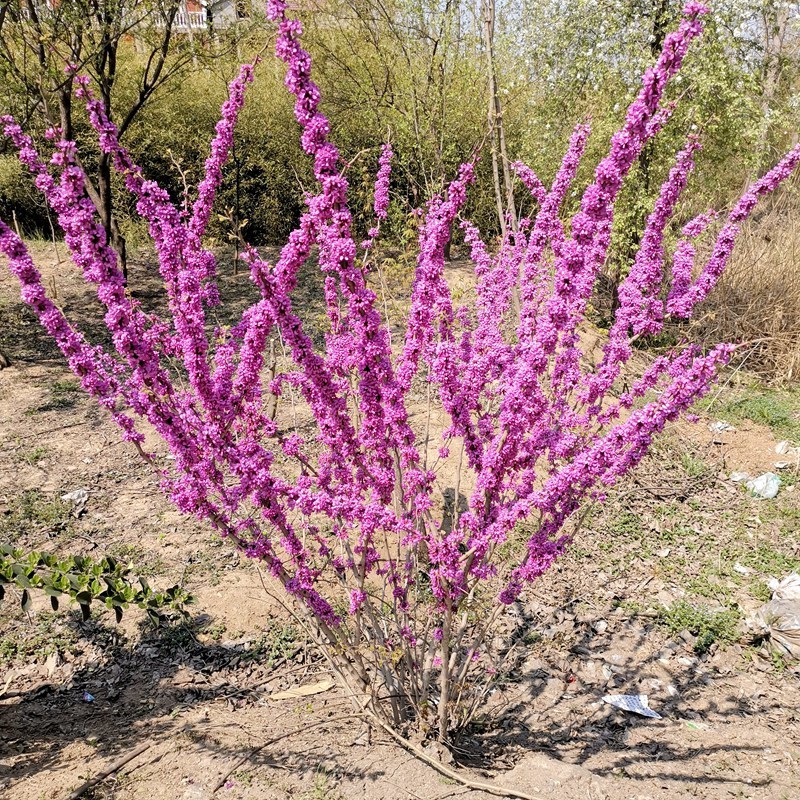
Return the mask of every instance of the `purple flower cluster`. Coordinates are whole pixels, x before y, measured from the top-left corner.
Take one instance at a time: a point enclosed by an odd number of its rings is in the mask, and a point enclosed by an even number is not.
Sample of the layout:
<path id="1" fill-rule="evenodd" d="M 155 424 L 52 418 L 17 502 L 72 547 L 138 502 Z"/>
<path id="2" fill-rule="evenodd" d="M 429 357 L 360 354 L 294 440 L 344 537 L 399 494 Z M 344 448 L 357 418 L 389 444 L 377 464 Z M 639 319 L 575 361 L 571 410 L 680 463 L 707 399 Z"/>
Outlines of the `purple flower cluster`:
<path id="1" fill-rule="evenodd" d="M 586 499 L 612 485 L 640 461 L 659 432 L 707 391 L 734 348 L 723 344 L 707 353 L 686 346 L 659 358 L 616 400 L 610 394 L 637 337 L 657 334 L 669 318 L 687 318 L 712 289 L 728 260 L 739 228 L 762 196 L 775 189 L 800 163 L 800 146 L 749 188 L 722 225 L 705 264 L 698 265 L 694 241 L 710 229 L 716 214 L 703 214 L 686 224 L 670 257 L 664 238 L 689 178 L 699 142 L 690 138 L 662 187 L 629 274 L 620 288 L 617 316 L 598 364 L 587 362 L 578 331 L 610 244 L 614 209 L 624 179 L 644 147 L 671 116 L 663 91 L 702 29 L 703 5 L 691 1 L 642 85 L 571 221 L 562 221 L 562 202 L 573 183 L 589 136 L 589 125 L 578 125 L 550 189 L 523 163 L 513 166 L 534 199 L 534 210 L 492 251 L 471 222 L 459 220 L 476 270 L 475 303 L 456 308 L 445 276 L 446 250 L 475 178 L 475 162 L 465 163 L 444 192 L 430 199 L 421 215 L 418 262 L 402 349 L 396 355 L 368 278 L 367 258 L 388 210 L 392 147 L 384 144 L 374 189 L 374 225 L 361 249 L 355 243 L 345 172 L 311 75 L 311 57 L 300 45 L 302 25 L 287 16 L 284 0 L 270 0 L 267 13 L 277 26 L 276 55 L 284 62 L 303 149 L 314 161 L 315 188 L 305 197 L 305 210 L 273 265 L 251 248 L 243 255 L 260 296 L 229 329 L 212 329 L 205 312 L 219 302 L 214 254 L 202 244 L 254 66 L 246 65 L 231 84 L 191 212 L 180 208 L 134 164 L 85 78 L 75 80 L 94 129 L 149 227 L 170 307 L 165 319 L 145 312 L 128 293 L 114 253 L 97 221 L 72 144 L 52 130 L 53 155 L 44 160 L 14 120 L 3 119 L 4 130 L 58 218 L 72 258 L 102 302 L 114 352 L 90 345 L 49 298 L 22 240 L 0 221 L 0 246 L 20 284 L 23 297 L 58 344 L 86 390 L 113 414 L 125 437 L 142 447 L 141 419 L 159 434 L 175 459 L 159 472 L 163 488 L 181 510 L 208 520 L 248 555 L 261 560 L 337 642 L 349 642 L 348 617 L 369 626 L 372 650 L 427 682 L 429 666 L 481 660 L 475 645 L 450 652 L 451 621 L 482 580 L 498 581 L 500 603 L 513 603 L 524 586 L 546 571 L 570 541 L 564 525 Z M 324 351 L 317 350 L 291 300 L 300 268 L 314 254 L 324 275 L 329 326 Z M 422 393 L 447 416 L 438 446 L 439 459 L 462 458 L 454 488 L 442 487 L 428 461 L 428 434 L 410 424 L 413 398 Z M 302 403 L 317 426 L 313 434 L 284 430 L 266 413 L 267 398 L 288 395 Z M 506 565 L 497 554 L 518 523 L 533 516 L 539 523 L 520 564 Z M 278 337 L 287 350 L 280 372 L 267 376 L 266 354 Z M 456 498 L 445 526 L 440 491 L 453 488 Z M 461 489 L 469 494 L 466 509 L 458 509 Z"/>
<path id="2" fill-rule="evenodd" d="M 389 190 L 393 152 L 390 144 L 386 143 L 383 147 L 379 161 L 379 167 L 375 183 L 373 209 L 377 224 L 369 230 L 367 239 L 362 244 L 363 249 L 370 249 L 379 233 L 380 221 L 387 219 L 390 200 Z"/>

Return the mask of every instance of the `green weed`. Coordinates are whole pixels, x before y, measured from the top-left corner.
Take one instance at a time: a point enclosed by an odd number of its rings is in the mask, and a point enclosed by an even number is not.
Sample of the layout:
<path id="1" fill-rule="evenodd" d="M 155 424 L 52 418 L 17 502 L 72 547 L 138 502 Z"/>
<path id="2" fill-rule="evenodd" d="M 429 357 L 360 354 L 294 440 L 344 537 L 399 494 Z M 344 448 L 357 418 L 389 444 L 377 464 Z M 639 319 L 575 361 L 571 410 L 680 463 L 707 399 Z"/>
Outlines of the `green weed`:
<path id="1" fill-rule="evenodd" d="M 301 800 L 341 800 L 341 794 L 335 788 L 330 786 L 328 782 L 328 777 L 323 769 L 318 768 L 315 774 L 312 788 L 301 796 Z"/>
<path id="2" fill-rule="evenodd" d="M 620 537 L 639 536 L 642 532 L 642 519 L 641 515 L 630 511 L 623 511 L 612 518 L 609 528 L 610 532 Z"/>
<path id="3" fill-rule="evenodd" d="M 752 597 L 765 603 L 771 600 L 772 593 L 765 581 L 756 581 L 750 586 L 749 590 Z"/>
<path id="4" fill-rule="evenodd" d="M 744 565 L 765 574 L 779 576 L 800 568 L 800 559 L 779 551 L 768 545 L 760 545 L 754 548 L 748 548 L 739 554 L 739 561 Z"/>
<path id="5" fill-rule="evenodd" d="M 687 477 L 692 478 L 700 478 L 705 476 L 709 473 L 710 469 L 709 465 L 701 458 L 695 454 L 690 452 L 682 452 L 680 458 L 680 463 Z"/>
<path id="6" fill-rule="evenodd" d="M 772 389 L 752 389 L 714 408 L 714 415 L 732 422 L 747 420 L 767 426 L 778 436 L 800 442 L 800 392 Z"/>
<path id="7" fill-rule="evenodd" d="M 659 612 L 658 622 L 674 635 L 686 630 L 697 638 L 694 648 L 698 655 L 707 652 L 713 643 L 722 645 L 731 644 L 739 639 L 738 625 L 741 619 L 741 612 L 734 606 L 721 611 L 713 611 L 705 607 L 694 605 L 684 601 L 679 601 Z"/>
<path id="8" fill-rule="evenodd" d="M 252 645 L 245 655 L 245 657 L 270 664 L 274 663 L 291 655 L 297 647 L 299 639 L 299 632 L 293 625 L 276 623 L 269 626 Z"/>
<path id="9" fill-rule="evenodd" d="M 161 557 L 157 554 L 138 545 L 123 543 L 115 543 L 109 547 L 107 553 L 119 561 L 129 564 L 136 571 L 137 575 L 144 577 L 152 577 L 165 573 L 165 566 Z"/>
<path id="10" fill-rule="evenodd" d="M 25 412 L 29 416 L 35 413 L 67 409 L 74 407 L 76 405 L 81 388 L 79 384 L 72 380 L 58 380 L 49 385 L 49 397 L 41 404 Z"/>
<path id="11" fill-rule="evenodd" d="M 58 612 L 41 612 L 36 614 L 31 625 L 21 624 L 0 636 L 0 665 L 7 666 L 16 663 L 43 662 L 52 652 L 75 653 L 78 636 L 75 626 L 69 624 L 70 617 Z"/>
<path id="12" fill-rule="evenodd" d="M 70 506 L 66 503 L 57 498 L 49 498 L 37 490 L 31 490 L 25 492 L 13 501 L 8 513 L 0 518 L 0 536 L 7 538 L 14 538 L 38 529 L 57 530 L 63 530 L 71 524 Z"/>
<path id="13" fill-rule="evenodd" d="M 47 456 L 49 452 L 46 446 L 38 445 L 20 455 L 20 460 L 31 466 L 35 466 Z"/>

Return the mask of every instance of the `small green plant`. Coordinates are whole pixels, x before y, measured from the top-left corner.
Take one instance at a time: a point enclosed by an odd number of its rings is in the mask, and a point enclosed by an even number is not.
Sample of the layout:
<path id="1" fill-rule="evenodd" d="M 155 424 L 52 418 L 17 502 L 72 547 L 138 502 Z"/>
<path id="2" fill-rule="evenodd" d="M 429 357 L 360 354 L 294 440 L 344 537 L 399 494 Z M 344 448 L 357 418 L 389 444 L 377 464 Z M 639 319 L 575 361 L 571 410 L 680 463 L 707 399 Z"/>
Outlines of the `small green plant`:
<path id="1" fill-rule="evenodd" d="M 80 385 L 74 380 L 68 379 L 55 381 L 50 388 L 51 393 L 56 396 L 62 396 L 75 394 L 81 391 Z"/>
<path id="2" fill-rule="evenodd" d="M 800 559 L 779 551 L 767 544 L 763 544 L 753 548 L 752 546 L 740 554 L 740 561 L 745 565 L 765 574 L 776 575 L 781 575 L 800 568 Z"/>
<path id="3" fill-rule="evenodd" d="M 626 538 L 631 536 L 638 537 L 642 534 L 642 516 L 631 511 L 623 511 L 614 517 L 609 526 L 610 532 L 620 537 Z"/>
<path id="4" fill-rule="evenodd" d="M 331 787 L 328 782 L 328 776 L 323 769 L 318 768 L 314 776 L 314 780 L 312 788 L 307 792 L 302 795 L 302 800 L 340 800 L 341 796 L 334 787 Z"/>
<path id="5" fill-rule="evenodd" d="M 770 658 L 774 668 L 776 672 L 783 673 L 787 669 L 788 665 L 785 659 L 781 654 L 774 650 L 770 650 Z"/>
<path id="6" fill-rule="evenodd" d="M 20 456 L 21 460 L 31 466 L 35 466 L 48 455 L 48 449 L 44 446 L 39 445 L 34 447 Z"/>
<path id="7" fill-rule="evenodd" d="M 98 602 L 113 610 L 119 622 L 124 610 L 133 604 L 145 610 L 154 624 L 159 624 L 168 613 L 176 612 L 185 617 L 186 613 L 183 607 L 191 602 L 192 598 L 182 587 L 175 585 L 162 592 L 153 591 L 144 577 L 134 577 L 129 569 L 108 555 L 97 562 L 85 556 L 72 556 L 62 559 L 50 553 L 25 551 L 9 545 L 0 545 L 0 601 L 5 596 L 5 585 L 13 585 L 22 590 L 21 603 L 23 610 L 29 610 L 31 605 L 31 590 L 40 590 L 49 596 L 53 610 L 58 610 L 60 596 L 68 596 L 79 604 L 84 620 L 89 617 L 91 603 Z"/>
<path id="8" fill-rule="evenodd" d="M 680 461 L 687 477 L 692 478 L 700 478 L 705 476 L 709 471 L 709 466 L 704 460 L 695 454 L 687 451 L 681 454 Z"/>
<path id="9" fill-rule="evenodd" d="M 621 600 L 623 601 L 613 603 L 614 608 L 620 608 L 633 618 L 645 612 L 644 606 L 640 603 L 634 600 Z"/>
<path id="10" fill-rule="evenodd" d="M 66 503 L 57 498 L 51 498 L 36 490 L 27 491 L 14 499 L 5 515 L 0 516 L 0 536 L 14 541 L 25 532 L 41 529 L 53 531 L 66 529 L 71 524 L 70 506 Z"/>
<path id="11" fill-rule="evenodd" d="M 199 632 L 208 637 L 215 642 L 219 642 L 227 630 L 226 624 L 222 621 L 217 621 L 212 623 L 208 623 L 199 628 Z"/>
<path id="12" fill-rule="evenodd" d="M 240 770 L 233 773 L 232 778 L 239 784 L 244 787 L 248 788 L 252 786 L 253 782 L 253 774 L 245 770 Z"/>
<path id="13" fill-rule="evenodd" d="M 52 652 L 67 653 L 76 652 L 78 637 L 75 627 L 64 614 L 42 611 L 35 616 L 30 627 L 26 627 L 24 634 L 12 629 L 4 632 L 0 639 L 0 665 L 28 662 L 43 662 Z"/>
<path id="14" fill-rule="evenodd" d="M 738 625 L 741 619 L 739 608 L 731 607 L 721 611 L 715 611 L 683 601 L 679 601 L 659 612 L 658 621 L 672 633 L 677 634 L 686 630 L 697 638 L 694 647 L 696 653 L 703 654 L 715 643 L 722 645 L 731 644 L 739 638 Z"/>
<path id="15" fill-rule="evenodd" d="M 296 627 L 289 624 L 275 624 L 268 627 L 254 643 L 246 655 L 251 658 L 271 664 L 288 657 L 298 648 L 299 632 Z"/>
<path id="16" fill-rule="evenodd" d="M 757 581 L 751 585 L 749 590 L 752 597 L 765 603 L 770 601 L 772 593 L 771 590 L 765 581 Z"/>
<path id="17" fill-rule="evenodd" d="M 724 604 L 729 601 L 731 594 L 731 590 L 725 585 L 718 580 L 718 575 L 711 565 L 704 565 L 699 574 L 689 579 L 685 582 L 686 589 L 691 593 L 703 597 L 712 599 Z"/>
<path id="18" fill-rule="evenodd" d="M 58 380 L 52 383 L 49 387 L 49 396 L 44 402 L 28 411 L 28 415 L 43 412 L 66 409 L 74 407 L 81 391 L 80 385 L 76 381 L 68 380 Z"/>
<path id="19" fill-rule="evenodd" d="M 159 555 L 136 544 L 122 543 L 116 543 L 109 546 L 107 555 L 127 564 L 129 570 L 135 571 L 138 576 L 149 577 L 157 576 L 165 570 L 164 563 Z"/>

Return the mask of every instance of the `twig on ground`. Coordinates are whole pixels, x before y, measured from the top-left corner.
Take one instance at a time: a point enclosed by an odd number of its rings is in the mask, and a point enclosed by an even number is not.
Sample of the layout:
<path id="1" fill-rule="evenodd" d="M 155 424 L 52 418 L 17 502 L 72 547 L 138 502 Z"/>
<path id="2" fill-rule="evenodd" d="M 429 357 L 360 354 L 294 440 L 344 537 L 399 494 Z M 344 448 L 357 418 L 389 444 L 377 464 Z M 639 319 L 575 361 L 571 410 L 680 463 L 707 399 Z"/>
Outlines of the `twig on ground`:
<path id="1" fill-rule="evenodd" d="M 55 428 L 35 432 L 28 434 L 23 434 L 15 435 L 15 439 L 23 439 L 34 438 L 75 427 L 88 425 L 89 421 L 78 421 L 78 422 L 62 425 Z"/>
<path id="2" fill-rule="evenodd" d="M 420 760 L 426 763 L 441 774 L 469 788 L 502 797 L 518 798 L 516 800 L 541 800 L 541 796 L 537 798 L 522 791 L 500 785 L 492 782 L 476 781 L 465 777 L 428 754 L 423 750 L 404 738 L 387 724 L 368 712 L 364 712 L 362 716 L 366 717 L 369 721 L 385 730 L 397 743 Z"/>
<path id="3" fill-rule="evenodd" d="M 272 681 L 278 677 L 277 670 L 283 666 L 289 661 L 295 657 L 302 648 L 302 646 L 296 648 L 287 655 L 282 657 L 270 667 L 271 671 L 270 676 L 248 686 L 239 688 L 227 694 L 216 696 L 213 701 L 226 700 L 244 694 L 250 693 Z M 283 674 L 290 674 L 293 670 Z"/>
<path id="4" fill-rule="evenodd" d="M 67 800 L 77 800 L 81 797 L 89 790 L 108 777 L 116 772 L 135 758 L 153 746 L 154 742 L 151 740 L 143 743 L 98 773 L 93 777 L 89 779 L 67 796 Z"/>
<path id="5" fill-rule="evenodd" d="M 467 778 L 444 764 L 404 738 L 371 712 L 361 712 L 333 717 L 297 728 L 266 741 L 235 762 L 218 780 L 211 790 L 210 797 L 214 796 L 232 774 L 255 755 L 266 748 L 282 740 L 315 728 L 341 721 L 351 720 L 359 717 L 387 732 L 391 738 L 415 757 L 427 764 L 444 776 L 471 790 L 482 791 L 501 797 L 517 798 L 517 800 L 542 800 L 527 793 L 491 782 L 478 781 Z"/>

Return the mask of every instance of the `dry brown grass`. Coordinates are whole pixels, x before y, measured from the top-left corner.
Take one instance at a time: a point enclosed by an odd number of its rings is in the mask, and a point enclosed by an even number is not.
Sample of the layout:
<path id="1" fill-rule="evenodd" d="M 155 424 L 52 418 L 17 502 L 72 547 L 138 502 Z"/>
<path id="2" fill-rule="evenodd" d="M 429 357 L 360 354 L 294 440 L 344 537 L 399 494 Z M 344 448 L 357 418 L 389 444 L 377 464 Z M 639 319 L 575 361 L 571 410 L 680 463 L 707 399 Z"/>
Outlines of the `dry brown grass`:
<path id="1" fill-rule="evenodd" d="M 756 372 L 770 382 L 787 383 L 800 379 L 800 180 L 795 179 L 789 187 L 765 201 L 759 213 L 743 227 L 731 260 L 721 280 L 704 305 L 694 325 L 696 335 L 707 341 L 749 342 L 753 346 L 742 353 L 748 370 Z"/>

